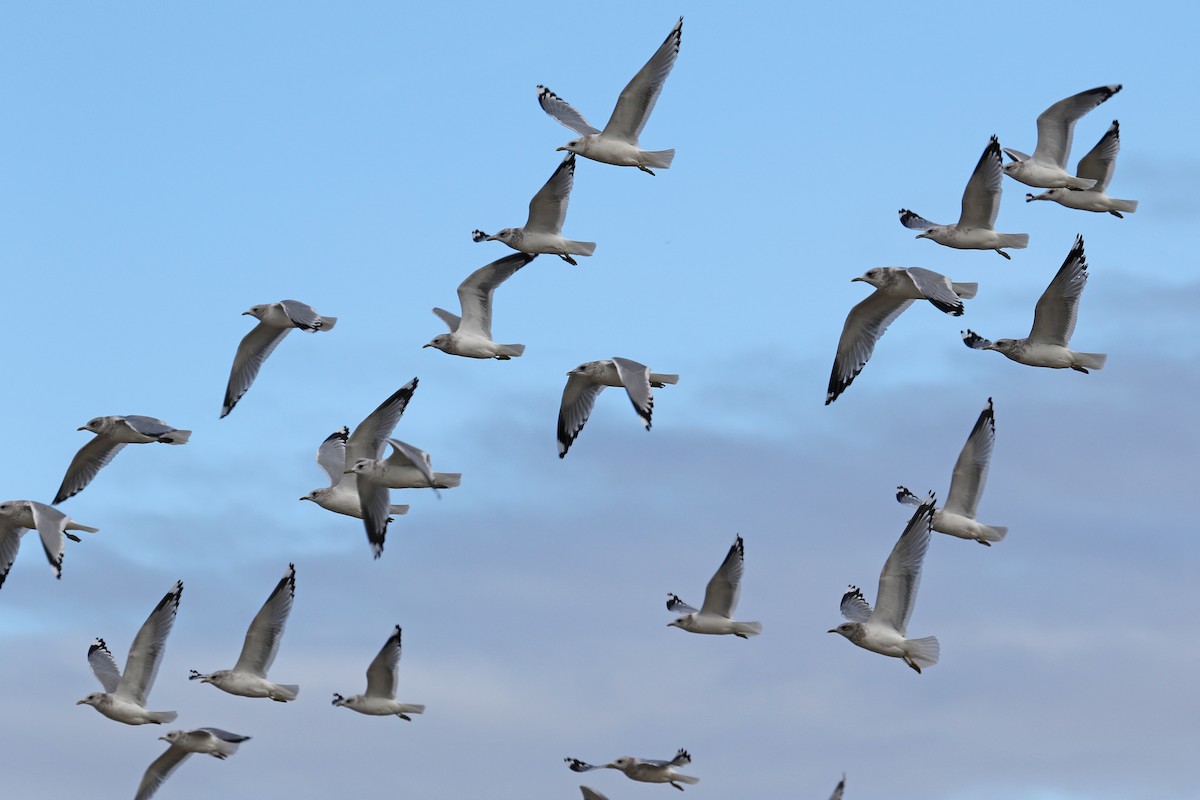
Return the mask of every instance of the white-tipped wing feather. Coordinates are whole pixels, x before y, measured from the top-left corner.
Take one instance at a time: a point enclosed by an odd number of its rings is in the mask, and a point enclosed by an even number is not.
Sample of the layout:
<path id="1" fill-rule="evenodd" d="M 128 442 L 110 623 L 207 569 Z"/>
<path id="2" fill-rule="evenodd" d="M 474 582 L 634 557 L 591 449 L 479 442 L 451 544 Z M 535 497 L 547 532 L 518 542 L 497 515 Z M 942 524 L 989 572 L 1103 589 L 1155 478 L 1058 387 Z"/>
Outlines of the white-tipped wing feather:
<path id="1" fill-rule="evenodd" d="M 89 648 L 87 659 L 93 673 L 107 693 L 115 693 L 122 675 L 115 659 L 103 639 L 97 638 Z"/>
<path id="2" fill-rule="evenodd" d="M 547 87 L 540 84 L 537 88 L 538 102 L 542 109 L 559 123 L 583 136 L 600 133 L 600 131 L 589 124 L 583 116 L 573 107 Z"/>
<path id="3" fill-rule="evenodd" d="M 1080 161 L 1077 168 L 1077 177 L 1095 180 L 1091 192 L 1105 192 L 1115 170 L 1116 159 L 1120 149 L 1119 124 L 1115 119 L 1106 132 L 1093 148 Z"/>

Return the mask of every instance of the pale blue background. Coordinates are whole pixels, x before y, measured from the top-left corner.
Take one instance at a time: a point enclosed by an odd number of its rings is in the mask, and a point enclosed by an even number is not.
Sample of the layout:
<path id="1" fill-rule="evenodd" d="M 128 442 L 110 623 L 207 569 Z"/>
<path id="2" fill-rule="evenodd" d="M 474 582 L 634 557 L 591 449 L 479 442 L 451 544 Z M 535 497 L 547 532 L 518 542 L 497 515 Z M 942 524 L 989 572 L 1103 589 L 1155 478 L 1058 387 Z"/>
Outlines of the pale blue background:
<path id="1" fill-rule="evenodd" d="M 186 448 L 130 447 L 63 511 L 103 531 L 71 546 L 58 584 L 30 535 L 0 595 L 0 748 L 6 798 L 131 797 L 164 729 L 124 727 L 73 703 L 97 687 L 83 656 L 93 637 L 104 636 L 121 662 L 141 621 L 177 578 L 186 589 L 150 706 L 180 711 L 177 727 L 219 726 L 255 737 L 226 763 L 195 757 L 163 786 L 159 798 L 252 797 L 572 798 L 580 781 L 560 760 L 693 753 L 691 798 L 826 797 L 844 770 L 849 800 L 1173 800 L 1195 797 L 1196 617 L 1197 308 L 1196 12 L 1184 4 L 900 4 L 560 3 L 556 5 L 210 4 L 29 4 L 0 11 L 0 258 L 5 278 L 2 497 L 49 501 L 85 434 L 74 430 L 97 414 L 149 414 L 196 433 Z M 474 362 L 419 348 L 444 328 L 428 309 L 452 304 L 461 278 L 508 249 L 470 242 L 469 231 L 518 225 L 571 135 L 537 108 L 534 86 L 545 83 L 601 126 L 620 90 L 684 13 L 681 56 L 642 138 L 647 149 L 677 147 L 676 165 L 656 176 L 580 160 L 565 234 L 599 243 L 577 269 L 543 256 L 496 293 L 495 338 L 529 347 L 513 362 Z M 896 221 L 899 207 L 953 222 L 965 181 L 989 137 L 1030 152 L 1039 111 L 1074 92 L 1118 81 L 1126 88 L 1078 124 L 1072 167 L 1117 117 L 1124 142 L 1111 194 L 1142 201 L 1125 220 L 1021 201 L 1027 188 L 1006 179 L 998 229 L 1032 236 L 1012 260 L 918 241 Z M 911 632 L 941 638 L 942 662 L 922 675 L 829 635 L 847 582 L 868 590 L 908 515 L 891 497 L 897 483 L 945 494 L 955 456 L 987 396 L 995 397 L 998 441 L 981 520 L 1010 526 L 1010 538 L 991 550 L 939 535 L 932 544 Z M 312 456 L 328 432 L 356 422 L 414 374 L 422 381 L 395 435 L 432 453 L 436 469 L 465 473 L 461 489 L 408 493 L 381 560 L 372 563 L 361 524 L 296 500 L 324 480 Z M 879 264 L 922 265 L 981 286 L 961 321 L 916 305 L 894 324 L 862 375 L 831 408 L 821 404 L 844 315 L 866 292 L 848 280 Z M 1035 301 L 1080 232 L 1092 272 L 1073 345 L 1111 355 L 1107 369 L 1091 375 L 1028 368 L 962 347 L 960 327 L 993 337 L 1025 335 Z M 186 680 L 187 670 L 232 667 L 247 624 L 289 561 L 297 563 L 296 605 L 272 678 L 303 686 L 290 706 L 233 697 Z M 654 430 L 647 435 L 618 391 L 605 392 L 566 461 L 556 458 L 554 422 L 566 370 L 619 354 L 683 376 L 657 395 Z M 229 419 L 216 418 L 246 307 L 295 297 L 340 320 L 332 334 L 288 336 Z M 763 620 L 764 636 L 747 642 L 667 630 L 666 592 L 696 603 L 737 531 L 747 539 L 741 618 Z M 330 708 L 330 692 L 362 692 L 365 667 L 397 622 L 405 629 L 399 698 L 429 705 L 411 724 Z M 614 799 L 673 795 L 606 770 L 582 780 Z"/>

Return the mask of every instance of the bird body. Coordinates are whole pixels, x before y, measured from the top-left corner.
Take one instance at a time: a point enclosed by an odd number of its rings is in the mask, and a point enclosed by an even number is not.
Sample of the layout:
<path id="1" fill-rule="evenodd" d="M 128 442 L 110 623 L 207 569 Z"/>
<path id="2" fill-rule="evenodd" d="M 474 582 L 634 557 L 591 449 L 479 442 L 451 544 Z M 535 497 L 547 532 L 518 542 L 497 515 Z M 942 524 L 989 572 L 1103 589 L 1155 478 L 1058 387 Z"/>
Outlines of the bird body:
<path id="1" fill-rule="evenodd" d="M 175 429 L 159 419 L 137 415 L 113 415 L 94 418 L 76 430 L 93 432 L 97 435 L 78 451 L 71 462 L 53 502 L 57 504 L 83 490 L 103 467 L 107 465 L 119 451 L 128 444 L 157 442 L 174 445 L 184 445 L 189 439 L 192 431 Z"/>
<path id="2" fill-rule="evenodd" d="M 696 785 L 701 779 L 679 773 L 675 768 L 692 763 L 690 755 L 685 749 L 679 749 L 672 761 L 643 759 L 630 756 L 622 756 L 605 765 L 593 765 L 571 757 L 564 759 L 572 771 L 585 772 L 600 769 L 617 769 L 633 780 L 652 783 L 668 783 L 677 789 L 684 790 L 682 784 Z"/>
<path id="3" fill-rule="evenodd" d="M 568 372 L 568 380 L 563 392 L 557 426 L 557 434 L 560 459 L 564 457 L 588 420 L 597 397 L 606 386 L 623 387 L 646 429 L 650 430 L 653 407 L 652 387 L 661 388 L 668 384 L 676 384 L 679 378 L 678 374 L 663 374 L 651 372 L 650 368 L 630 359 L 616 357 L 612 359 L 587 362 Z"/>
<path id="4" fill-rule="evenodd" d="M 146 769 L 134 800 L 148 800 L 175 769 L 193 753 L 206 754 L 222 760 L 235 753 L 240 743 L 247 741 L 250 737 L 232 733 L 216 728 L 205 728 L 190 730 L 173 730 L 159 738 L 169 743 L 169 748 Z"/>
<path id="5" fill-rule="evenodd" d="M 493 341 L 491 330 L 493 297 L 496 288 L 537 256 L 527 253 L 518 253 L 494 261 L 474 271 L 459 286 L 457 290 L 462 317 L 439 307 L 432 311 L 449 326 L 450 333 L 439 335 L 422 347 L 433 347 L 449 354 L 472 358 L 506 360 L 522 355 L 525 349 L 524 344 L 499 344 Z"/>

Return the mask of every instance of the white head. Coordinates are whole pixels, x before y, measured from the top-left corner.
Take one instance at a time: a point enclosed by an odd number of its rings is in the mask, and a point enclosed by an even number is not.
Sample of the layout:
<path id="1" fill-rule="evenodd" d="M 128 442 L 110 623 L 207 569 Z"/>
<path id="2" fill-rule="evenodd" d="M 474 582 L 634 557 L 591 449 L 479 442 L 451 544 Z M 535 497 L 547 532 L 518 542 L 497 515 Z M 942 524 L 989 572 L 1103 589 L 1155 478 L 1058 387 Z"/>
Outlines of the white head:
<path id="1" fill-rule="evenodd" d="M 325 487 L 321 488 L 315 489 L 299 499 L 302 501 L 307 500 L 315 502 L 329 494 L 333 487 Z"/>
<path id="2" fill-rule="evenodd" d="M 168 732 L 164 735 L 159 737 L 159 739 L 174 743 L 179 741 L 185 737 L 187 732 L 182 730 L 173 730 Z"/>
<path id="3" fill-rule="evenodd" d="M 365 472 L 377 462 L 372 459 L 361 458 L 356 460 L 352 466 L 344 471 L 344 474 L 352 474 Z"/>
<path id="4" fill-rule="evenodd" d="M 861 276 L 852 279 L 851 282 L 865 282 L 877 288 L 881 288 L 890 282 L 891 274 L 886 268 L 878 267 L 870 269 Z"/>
<path id="5" fill-rule="evenodd" d="M 261 320 L 267 312 L 268 308 L 267 304 L 259 304 L 253 306 L 241 315 L 249 315 Z"/>
<path id="6" fill-rule="evenodd" d="M 512 228 L 505 228 L 498 231 L 494 234 L 487 237 L 486 241 L 500 241 L 511 246 L 514 240 L 520 237 L 521 230 Z"/>
<path id="7" fill-rule="evenodd" d="M 84 426 L 78 428 L 79 431 L 87 430 L 96 433 L 102 433 L 111 425 L 112 417 L 107 416 L 90 419 Z"/>
<path id="8" fill-rule="evenodd" d="M 1059 188 L 1052 188 L 1038 195 L 1034 195 L 1031 193 L 1026 193 L 1026 202 L 1031 202 L 1037 200 L 1058 200 L 1071 190 L 1067 189 Z"/>
<path id="9" fill-rule="evenodd" d="M 101 692 L 93 692 L 81 700 L 77 701 L 76 705 L 86 704 L 94 707 L 98 707 L 108 701 L 108 695 Z"/>
<path id="10" fill-rule="evenodd" d="M 635 758 L 628 756 L 622 756 L 603 766 L 607 768 L 612 768 L 624 771 L 634 766 L 637 760 Z"/>
<path id="11" fill-rule="evenodd" d="M 594 139 L 594 135 L 588 135 L 569 141 L 566 145 L 556 148 L 556 151 L 566 151 L 581 154 L 585 154 L 589 151 Z"/>
<path id="12" fill-rule="evenodd" d="M 444 352 L 449 352 L 448 348 L 451 346 L 451 335 L 447 333 L 448 334 L 440 334 L 436 336 L 428 343 L 422 346 L 424 348 L 429 347 L 433 347 Z"/>

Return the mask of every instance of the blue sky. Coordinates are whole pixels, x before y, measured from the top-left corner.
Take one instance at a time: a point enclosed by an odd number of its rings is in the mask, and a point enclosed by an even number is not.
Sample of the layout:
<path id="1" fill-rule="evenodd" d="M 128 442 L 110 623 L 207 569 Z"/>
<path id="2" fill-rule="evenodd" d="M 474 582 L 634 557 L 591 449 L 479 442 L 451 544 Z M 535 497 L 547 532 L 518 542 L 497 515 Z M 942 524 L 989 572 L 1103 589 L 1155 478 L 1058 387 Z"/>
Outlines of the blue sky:
<path id="1" fill-rule="evenodd" d="M 73 703 L 97 687 L 84 658 L 91 639 L 103 635 L 122 663 L 137 626 L 178 578 L 186 589 L 150 706 L 179 711 L 178 726 L 218 726 L 255 737 L 227 762 L 192 758 L 160 789 L 160 798 L 287 795 L 576 798 L 580 781 L 560 760 L 693 753 L 691 797 L 825 797 L 845 771 L 848 799 L 1071 800 L 1193 797 L 1196 644 L 1195 525 L 1186 506 L 1200 442 L 1192 417 L 1200 350 L 1193 333 L 1200 288 L 1189 236 L 1197 220 L 1194 86 L 1194 9 L 1108 3 L 961 7 L 662 5 L 613 2 L 602 20 L 592 4 L 412 8 L 396 4 L 36 5 L 1 15 L 0 256 L 8 280 L 3 499 L 49 500 L 86 434 L 74 430 L 98 414 L 147 414 L 195 432 L 186 448 L 129 447 L 63 510 L 102 532 L 70 546 L 58 584 L 29 536 L 0 594 L 5 784 L 14 797 L 131 796 L 164 730 L 122 726 Z M 529 348 L 510 363 L 463 360 L 419 347 L 444 329 L 430 307 L 453 307 L 458 282 L 508 249 L 468 234 L 518 224 L 572 135 L 536 107 L 535 85 L 546 84 L 596 123 L 683 13 L 681 55 L 641 140 L 648 149 L 677 148 L 675 165 L 656 176 L 580 160 L 564 234 L 599 244 L 577 268 L 539 257 L 496 292 L 494 337 Z M 1118 118 L 1123 146 L 1110 193 L 1142 204 L 1123 220 L 1021 201 L 1027 187 L 1006 179 L 998 229 L 1032 237 L 1012 259 L 918 241 L 896 221 L 902 206 L 938 221 L 955 220 L 963 187 L 988 138 L 1030 152 L 1036 115 L 1055 100 L 1109 82 L 1125 88 L 1078 124 L 1072 166 Z M 945 492 L 958 450 L 988 396 L 995 398 L 998 442 L 979 518 L 1011 529 L 991 550 L 938 535 L 931 547 L 910 632 L 940 637 L 943 661 L 922 675 L 828 635 L 848 582 L 874 596 L 877 573 L 907 518 L 893 487 Z M 324 481 L 313 455 L 326 434 L 358 421 L 413 375 L 421 384 L 395 432 L 464 482 L 441 495 L 400 491 L 413 510 L 392 525 L 383 559 L 373 562 L 360 524 L 296 500 Z M 822 401 L 844 315 L 866 292 L 849 280 L 875 265 L 924 266 L 981 286 L 960 321 L 916 305 L 892 326 L 861 376 L 832 407 Z M 1081 232 L 1092 272 L 1073 345 L 1111 358 L 1093 375 L 1032 369 L 962 347 L 960 327 L 994 338 L 1025 335 L 1035 301 Z M 272 678 L 302 687 L 289 706 L 228 696 L 185 676 L 233 665 L 247 624 L 289 562 L 297 563 L 296 604 Z M 557 459 L 553 425 L 567 369 L 617 354 L 682 377 L 659 392 L 649 434 L 616 391 L 605 392 L 566 460 Z M 225 381 L 251 305 L 295 297 L 340 320 L 330 334 L 287 337 L 230 417 L 217 420 Z M 747 541 L 740 617 L 762 620 L 765 634 L 748 642 L 668 630 L 667 591 L 694 603 L 737 532 Z M 362 692 L 365 668 L 396 623 L 405 629 L 399 698 L 429 706 L 412 724 L 330 708 L 330 694 Z M 614 800 L 667 792 L 605 771 L 585 781 Z"/>

